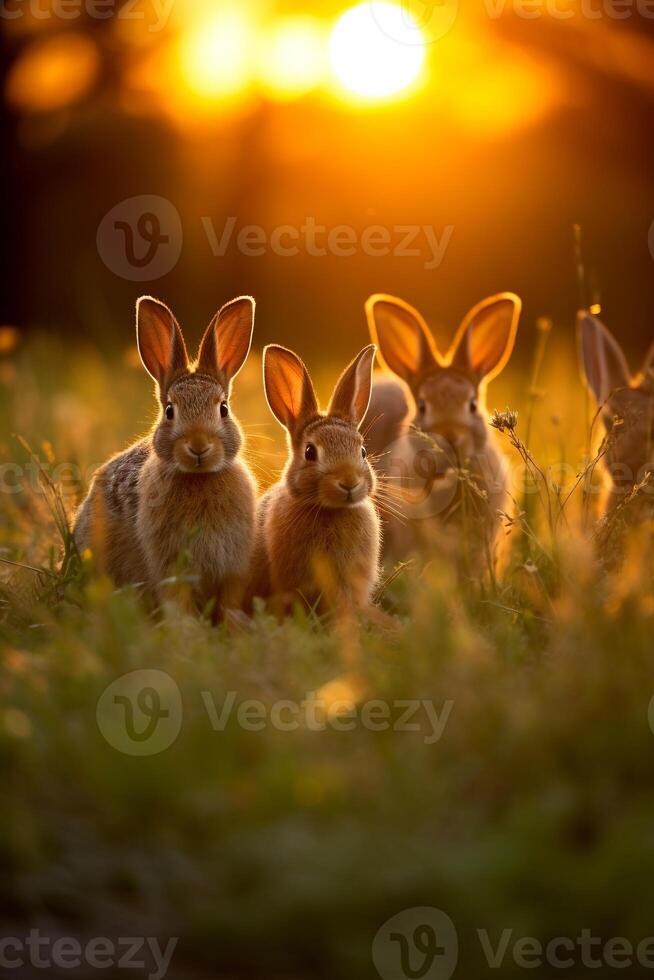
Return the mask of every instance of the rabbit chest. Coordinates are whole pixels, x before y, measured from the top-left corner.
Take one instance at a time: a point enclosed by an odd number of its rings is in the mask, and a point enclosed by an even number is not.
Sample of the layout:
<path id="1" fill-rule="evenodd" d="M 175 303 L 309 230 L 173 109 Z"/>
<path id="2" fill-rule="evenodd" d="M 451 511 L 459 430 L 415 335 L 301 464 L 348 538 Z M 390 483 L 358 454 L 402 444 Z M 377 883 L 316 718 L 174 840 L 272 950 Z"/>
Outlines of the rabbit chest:
<path id="1" fill-rule="evenodd" d="M 156 575 L 165 576 L 184 555 L 188 555 L 192 569 L 204 579 L 218 583 L 226 577 L 243 574 L 250 559 L 254 518 L 255 488 L 245 468 L 236 463 L 216 473 L 198 474 L 176 472 L 163 474 L 156 460 L 145 465 L 138 517 L 138 531 L 151 567 Z"/>

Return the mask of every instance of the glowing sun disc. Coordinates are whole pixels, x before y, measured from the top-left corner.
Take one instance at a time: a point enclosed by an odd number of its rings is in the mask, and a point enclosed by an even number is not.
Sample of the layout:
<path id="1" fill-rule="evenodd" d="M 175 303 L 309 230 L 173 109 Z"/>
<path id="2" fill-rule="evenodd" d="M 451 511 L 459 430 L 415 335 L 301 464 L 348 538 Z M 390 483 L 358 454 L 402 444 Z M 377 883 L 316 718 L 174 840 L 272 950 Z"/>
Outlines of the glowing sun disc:
<path id="1" fill-rule="evenodd" d="M 424 38 L 417 23 L 408 11 L 394 4 L 372 0 L 361 4 L 345 12 L 336 23 L 330 39 L 329 52 L 332 68 L 341 85 L 357 95 L 371 99 L 389 97 L 410 86 L 418 77 L 422 69 L 425 55 Z"/>

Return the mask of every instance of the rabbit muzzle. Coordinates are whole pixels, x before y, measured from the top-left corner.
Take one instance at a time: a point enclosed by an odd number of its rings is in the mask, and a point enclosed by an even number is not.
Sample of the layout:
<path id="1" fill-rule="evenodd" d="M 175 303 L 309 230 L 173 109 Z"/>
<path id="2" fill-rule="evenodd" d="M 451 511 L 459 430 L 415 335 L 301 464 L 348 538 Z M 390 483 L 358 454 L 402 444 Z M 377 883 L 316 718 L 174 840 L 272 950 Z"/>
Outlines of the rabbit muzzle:
<path id="1" fill-rule="evenodd" d="M 436 449 L 440 451 L 439 455 L 440 465 L 446 464 L 450 467 L 457 468 L 475 452 L 475 442 L 468 431 L 461 429 L 439 427 L 434 429 L 423 429 L 433 442 Z"/>
<path id="2" fill-rule="evenodd" d="M 321 501 L 324 506 L 335 508 L 353 506 L 363 501 L 369 495 L 369 485 L 362 471 L 350 465 L 345 465 L 333 469 L 321 480 Z"/>
<path id="3" fill-rule="evenodd" d="M 174 452 L 175 460 L 179 468 L 185 472 L 203 473 L 214 472 L 221 468 L 225 460 L 225 453 L 223 444 L 221 439 L 214 435 L 204 431 L 192 431 L 184 433 L 176 442 Z"/>

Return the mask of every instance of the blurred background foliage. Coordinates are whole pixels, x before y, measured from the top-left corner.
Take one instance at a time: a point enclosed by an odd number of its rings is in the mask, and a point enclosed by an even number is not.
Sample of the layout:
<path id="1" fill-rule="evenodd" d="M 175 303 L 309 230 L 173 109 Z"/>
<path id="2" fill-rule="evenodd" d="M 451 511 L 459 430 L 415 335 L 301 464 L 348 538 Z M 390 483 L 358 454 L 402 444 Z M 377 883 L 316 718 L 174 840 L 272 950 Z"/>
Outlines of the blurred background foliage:
<path id="1" fill-rule="evenodd" d="M 449 331 L 471 305 L 486 294 L 510 288 L 525 297 L 527 321 L 547 313 L 570 330 L 579 303 L 601 302 L 615 331 L 635 350 L 650 335 L 654 301 L 648 231 L 654 216 L 652 109 L 654 86 L 652 22 L 636 4 L 623 19 L 608 16 L 609 0 L 547 4 L 538 18 L 520 16 L 515 6 L 482 0 L 462 5 L 404 0 L 403 27 L 410 35 L 381 66 L 374 64 L 375 24 L 336 26 L 348 7 L 346 0 L 326 0 L 310 5 L 270 0 L 127 0 L 101 5 L 102 17 L 88 15 L 96 0 L 62 0 L 67 17 L 56 16 L 61 0 L 4 0 L 2 30 L 3 296 L 0 317 L 7 324 L 108 344 L 130 339 L 133 303 L 139 292 L 150 291 L 166 299 L 196 336 L 220 302 L 242 291 L 255 294 L 261 305 L 255 342 L 286 341 L 311 356 L 329 350 L 344 356 L 366 338 L 362 302 L 372 290 L 403 294 Z M 441 267 L 425 271 L 425 257 L 313 256 L 245 256 L 232 246 L 223 258 L 212 255 L 201 218 L 210 218 L 219 233 L 229 215 L 271 230 L 284 223 L 300 227 L 308 215 L 329 228 L 425 224 L 454 230 Z M 96 234 L 103 216 L 120 201 L 141 194 L 162 195 L 181 216 L 184 240 L 180 260 L 167 275 L 142 285 L 116 277 L 97 254 Z M 573 222 L 583 227 L 587 282 L 580 296 L 572 240 Z"/>

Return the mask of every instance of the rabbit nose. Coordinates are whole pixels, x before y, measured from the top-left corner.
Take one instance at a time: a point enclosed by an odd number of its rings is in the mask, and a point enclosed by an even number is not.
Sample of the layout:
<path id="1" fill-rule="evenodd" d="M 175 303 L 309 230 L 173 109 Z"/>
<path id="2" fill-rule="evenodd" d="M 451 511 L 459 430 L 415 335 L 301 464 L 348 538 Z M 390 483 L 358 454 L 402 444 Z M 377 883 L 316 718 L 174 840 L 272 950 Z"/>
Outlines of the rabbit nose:
<path id="1" fill-rule="evenodd" d="M 443 431 L 442 437 L 451 447 L 455 449 L 459 448 L 462 444 L 463 440 L 461 434 L 453 431 Z"/>
<path id="2" fill-rule="evenodd" d="M 349 484 L 342 482 L 339 483 L 339 487 L 346 492 L 350 493 L 354 490 L 359 486 L 360 481 L 356 481 L 355 483 Z"/>
<path id="3" fill-rule="evenodd" d="M 187 447 L 188 451 L 199 459 L 208 452 L 210 447 L 206 445 L 201 448 L 195 447 L 189 444 Z"/>

